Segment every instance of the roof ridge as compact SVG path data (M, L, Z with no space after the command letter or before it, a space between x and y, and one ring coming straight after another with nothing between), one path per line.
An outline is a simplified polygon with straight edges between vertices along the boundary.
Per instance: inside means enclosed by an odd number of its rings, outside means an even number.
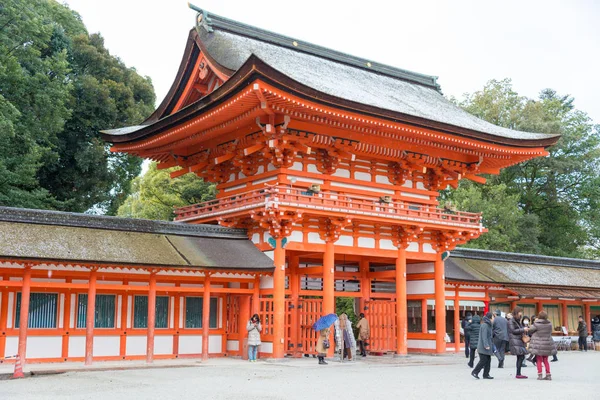
M189 7L197 12L196 23L197 28L202 27L208 32L212 32L217 29L247 37L282 47L355 67L372 72L376 72L385 75L429 87L441 92L440 86L437 82L437 76L428 75L415 72L372 61L308 42L303 41L233 20L211 13L188 2Z
M543 264L555 266L570 267L593 269L600 269L600 261L594 260L572 258L522 253L504 252L490 250L466 248L457 248L451 252L451 257L462 258L468 258L501 261L513 261L532 264Z
M247 239L246 231L242 229L227 228L216 225L190 224L175 222L128 218L100 215L95 215L48 210L26 209L0 206L0 222L9 222L45 225L53 225L84 228L160 234L201 237L240 239Z

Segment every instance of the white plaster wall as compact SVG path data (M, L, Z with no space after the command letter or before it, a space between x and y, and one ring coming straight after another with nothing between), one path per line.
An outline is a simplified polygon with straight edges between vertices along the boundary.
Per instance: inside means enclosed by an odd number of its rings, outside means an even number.
M273 346L272 342L262 342L262 343L259 348L259 352L266 353L273 353Z
M240 184L242 185L237 185L227 188L223 190L225 192L229 192L245 188L246 186L246 184Z
M307 167L307 171L310 172L315 173L319 173L319 172L315 164L308 164Z
M424 186L423 182L417 182L416 187L417 189L421 189L425 190L425 186Z
M408 348L413 349L434 349L436 348L436 344L435 340L421 340L409 339L408 338L407 343Z
M445 292L445 296L455 296L455 291L451 290L453 291L450 291L446 290Z
M416 263L414 264L408 264L407 267L407 274L429 273L433 273L434 271L434 267L433 263Z
M13 356L15 356L18 352L18 337L11 336L6 338L5 346L5 350L4 357Z
M13 318L14 300L14 292L9 292L8 295L8 303L7 324L7 328L11 328L13 327L13 323L14 317Z
M145 334L141 336L127 336L126 343L126 355L146 355L147 338Z
M341 235L337 241L336 240L335 245L346 246L353 246L353 237L348 235Z
M462 297L472 297L481 298L485 298L485 292L466 292L460 291L459 294Z
M428 200L431 198L427 195L425 195L407 192L401 192L401 196L414 198L426 200Z
M430 243L424 243L423 246L423 252L426 253L431 253L435 254L436 252L432 247Z
M269 163L267 167L267 171L273 171L277 169L273 164Z
M379 245L380 249L391 250L395 250L397 249L393 244L392 240L386 239L380 239L379 241Z
M308 235L308 242L314 244L324 244L325 242L326 241L322 240L317 232L309 232Z
M260 279L259 289L271 289L274 287L273 284L273 277L271 276L261 276Z
M85 357L85 343L86 339L85 336L70 336L69 339L68 357Z
M391 184L388 177L384 175L376 175L376 182L379 183L387 184Z
M371 248L375 248L375 240L374 238L364 237L359 237L358 240L358 246L360 247Z
M251 239L254 244L256 244L260 243L260 235L259 233L255 233L252 235L252 239Z
M210 335L209 338L209 354L212 353L221 353L223 352L222 347L222 336L220 335Z
M355 179L363 181L371 181L371 174L369 173L361 172L357 171L356 173L355 171L354 177Z
M338 169L331 175L334 176L346 178L350 178L350 171L346 169Z
M302 171L303 167L303 164L300 162L294 162L292 166L288 168L291 170Z
M60 358L62 354L62 336L28 336L27 341L26 358Z
M303 241L303 232L301 231L292 231L291 235L288 237L288 241L291 242L297 242L302 243Z
M120 352L120 336L101 336L95 335L93 342L93 357L106 356L119 356ZM85 343L85 337L84 340Z
M382 194L387 194L392 195L395 193L394 190L391 190L360 185L338 182L331 182L331 186L341 187L346 188L361 190L375 192L381 195Z
M274 260L274 251L265 251L264 254L265 255L271 259Z
M418 242L411 242L406 250L408 252L418 252L419 250L419 246Z
M202 335L179 335L179 354L200 354L202 351Z
M407 281L407 294L431 294L435 293L435 285L434 280L420 280L418 281Z
M156 354L173 354L173 335L155 335L154 352Z
M237 340L228 340L226 346L226 350L229 351L239 351L239 341Z

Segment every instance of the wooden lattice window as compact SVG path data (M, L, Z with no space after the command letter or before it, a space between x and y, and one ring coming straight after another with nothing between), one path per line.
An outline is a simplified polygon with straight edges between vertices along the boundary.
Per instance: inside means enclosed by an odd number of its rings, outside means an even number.
M202 328L203 310L203 297L186 297L185 318L185 328ZM216 329L218 324L218 298L210 298L209 328Z
M148 328L148 296L136 295L134 298L134 317L133 328ZM155 315L155 328L168 328L168 314L169 296L156 296Z
M58 294L52 293L30 293L30 297L28 319L28 328L56 328L57 324L57 312ZM15 328L19 328L20 322L21 292L19 292L16 297Z
M95 302L95 317L94 328L115 328L115 295L111 295L97 294ZM78 294L77 319L77 328L86 328L88 296L87 294Z

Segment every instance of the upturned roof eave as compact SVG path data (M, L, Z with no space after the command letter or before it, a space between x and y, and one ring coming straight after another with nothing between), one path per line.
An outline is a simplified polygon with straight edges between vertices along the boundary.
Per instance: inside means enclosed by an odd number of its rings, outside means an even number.
M493 135L401 113L347 100L318 91L292 79L269 65L253 54L220 88L177 112L144 126L133 132L125 134L116 134L110 131L101 131L102 139L113 144L131 143L151 137L199 115L206 110L210 110L244 88L253 80L260 79L266 83L276 86L302 98L330 107L334 107L344 111L359 113L370 117L381 118L387 121L407 123L415 126L434 130L466 138L478 140L494 144L521 147L541 147L546 148L555 144L561 135L550 135L543 139L516 139Z

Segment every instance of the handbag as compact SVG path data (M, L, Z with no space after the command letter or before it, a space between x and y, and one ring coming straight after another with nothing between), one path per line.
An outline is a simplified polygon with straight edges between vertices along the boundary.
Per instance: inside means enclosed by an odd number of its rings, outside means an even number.
M324 339L323 342L323 348L326 349L330 348L330 344L329 339Z
M528 335L524 334L522 336L522 340L525 344L529 343L531 338Z

